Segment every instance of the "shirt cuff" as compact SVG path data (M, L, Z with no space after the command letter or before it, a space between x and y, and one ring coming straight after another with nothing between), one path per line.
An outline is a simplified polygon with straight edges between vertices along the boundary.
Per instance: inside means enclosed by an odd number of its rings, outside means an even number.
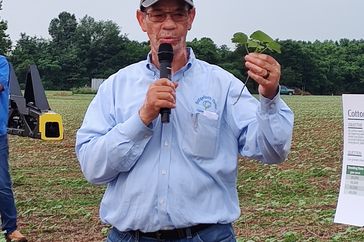
M272 99L267 98L261 95L260 96L260 112L263 114L273 114L278 112L279 108L278 109L280 98L280 96L279 91L276 96Z

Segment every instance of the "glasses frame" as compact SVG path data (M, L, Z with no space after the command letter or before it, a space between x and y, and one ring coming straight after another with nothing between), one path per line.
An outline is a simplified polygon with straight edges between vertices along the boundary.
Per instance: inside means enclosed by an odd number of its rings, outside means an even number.
M154 16L153 14L153 10L148 12L149 11L143 11L149 21L155 23L163 23L167 18L169 16L171 20L172 20L177 23L181 23L187 21L190 13L190 9L188 8L171 12L155 11Z

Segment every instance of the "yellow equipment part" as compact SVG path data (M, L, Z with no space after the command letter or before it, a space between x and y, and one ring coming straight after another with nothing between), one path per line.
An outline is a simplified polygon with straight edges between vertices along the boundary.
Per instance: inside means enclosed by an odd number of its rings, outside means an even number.
M63 138L63 128L62 119L61 115L51 111L43 113L39 116L39 131L41 134L41 139L44 140L62 140Z

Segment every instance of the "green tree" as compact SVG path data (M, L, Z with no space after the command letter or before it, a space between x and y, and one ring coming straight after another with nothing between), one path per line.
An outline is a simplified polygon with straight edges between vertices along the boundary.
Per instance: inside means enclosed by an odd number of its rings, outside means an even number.
M311 75L313 68L312 56L308 53L304 47L307 43L301 41L285 40L283 41L279 41L282 47L282 53L276 56L274 56L278 61L281 65L282 72L281 79L281 83L291 87L295 87L303 90L304 91L310 91L306 90L308 84L312 79Z
M84 76L87 77L81 84L86 84L93 78L105 78L115 72L120 68L129 64L129 58L128 53L131 53L133 50L126 48L129 41L125 35L121 35L119 28L116 24L111 21L95 21L93 17L85 16L80 22L77 28L75 36L75 43L77 47L77 53L84 68Z
M77 28L77 21L75 15L67 12L61 12L58 16L58 18L56 18L52 19L49 25L48 31L50 35L52 38L53 42L59 45L59 48L62 48L72 43L72 40Z
M21 33L21 36L12 52L10 59L15 69L18 78L21 85L24 85L24 80L26 76L26 72L27 72L31 64L36 64L42 75L42 69L49 69L45 66L43 67L41 63L49 56L48 47L49 43L44 39L35 37L31 37L25 34L26 33ZM47 86L45 84L45 89Z
M56 89L69 89L77 85L79 81L83 78L82 74L83 67L78 54L78 49L75 37L78 24L75 15L67 12L61 12L58 17L51 20L48 30L51 37L48 50L49 55L45 62L48 65L49 63L53 67L51 75L49 77L49 88Z
M6 55L10 52L12 44L10 38L8 37L10 36L6 34L6 31L8 27L7 25L7 21L0 19L0 54L4 54ZM2 0L0 2L0 12L2 9Z
M6 34L7 26L7 22L3 20L0 20L0 54L6 54L6 55L10 52L12 43L9 37L10 36Z
M244 66L244 59L243 57L247 54L246 49L242 46L237 46L235 50L234 51L230 51L230 50L226 45L222 45L219 50L219 56L218 65L220 66L231 73L236 77L242 81L246 79L247 75ZM256 89L256 85L252 82L248 82L247 85L248 88L253 91Z
M219 58L218 53L218 49L216 45L211 38L204 37L199 40L195 38L190 42L189 41L188 46L192 47L195 53L196 57L197 57L209 63L213 64L217 64Z

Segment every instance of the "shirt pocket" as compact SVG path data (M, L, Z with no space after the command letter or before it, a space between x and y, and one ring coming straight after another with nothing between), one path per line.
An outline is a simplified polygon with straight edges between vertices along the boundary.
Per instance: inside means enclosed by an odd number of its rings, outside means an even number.
M186 125L185 130L183 144L183 150L188 154L197 157L205 158L210 159L215 157L217 151L218 129L218 118L212 117L207 116L202 113L191 113L189 119Z

